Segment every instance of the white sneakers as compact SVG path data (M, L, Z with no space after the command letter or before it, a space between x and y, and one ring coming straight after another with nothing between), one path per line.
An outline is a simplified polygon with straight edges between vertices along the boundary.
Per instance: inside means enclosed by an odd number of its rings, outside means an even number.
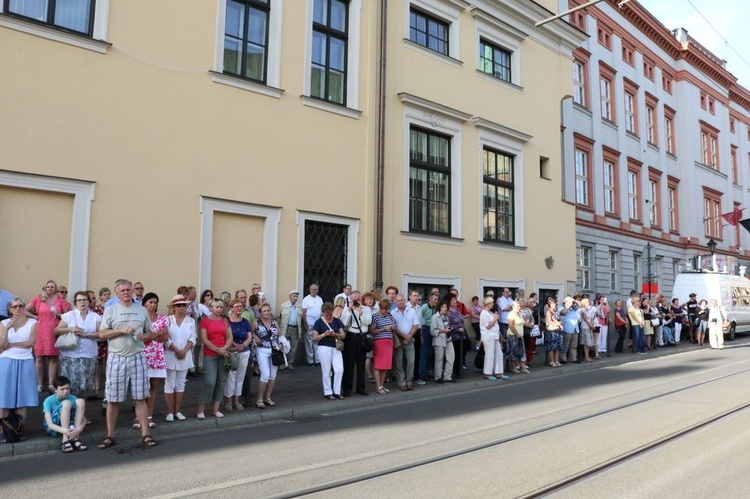
M171 414L173 413L167 414L167 415L165 419L167 422L172 422L175 420L175 416L177 420L182 421L186 420L186 417L180 412L175 413L177 414Z

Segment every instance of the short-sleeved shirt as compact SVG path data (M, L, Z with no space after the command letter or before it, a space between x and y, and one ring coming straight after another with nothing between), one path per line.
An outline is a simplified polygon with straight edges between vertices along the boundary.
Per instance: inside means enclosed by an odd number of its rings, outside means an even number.
M329 327L321 316L315 323L312 329L320 334L327 332L329 329ZM335 347L335 338L332 336L326 336L317 343L322 346ZM337 332L344 327L340 320L334 317L330 323L329 322L330 327L333 331Z
M130 306L126 306L119 303L111 306L105 309L101 325L101 329L106 330L113 330L126 327L134 327L136 331L131 335L119 335L108 340L108 353L128 357L140 353L144 347L144 343L135 339L138 334L151 332L151 323L148 313L144 307L135 303Z
M321 297L319 296L312 297L311 295L304 296L301 306L305 310L306 316L306 321L309 326L314 325L317 320L321 317L323 301Z
M383 315L377 313L372 315L372 323L375 329L381 329L391 325L395 325L395 322L393 318L390 313ZM382 331L373 335L373 340L388 339L392 339L394 334L390 331Z
M250 330L251 328L250 324L246 319L242 318L240 321L236 322L229 320L230 325L232 332L233 338L233 342L237 344L244 343L248 339Z
M70 394L66 397L62 399L58 399L56 394L52 394L43 401L43 413L50 413L52 421L55 425L60 425L62 404L67 400L71 403L71 424L74 420L76 405L76 397ZM48 428L46 419L45 417L43 422L46 432L52 436L58 435L58 433Z
M408 334L414 326L421 326L415 310L409 308L405 308L403 314L398 308L390 313L392 315L400 332L404 334Z

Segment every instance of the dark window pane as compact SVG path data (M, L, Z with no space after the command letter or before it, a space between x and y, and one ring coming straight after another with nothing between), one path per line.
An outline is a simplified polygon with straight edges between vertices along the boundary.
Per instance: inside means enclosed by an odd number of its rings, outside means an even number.
M329 79L329 83L328 100L341 104L344 104L344 90L345 80L344 73L330 70L328 75Z
M323 99L325 98L325 69L319 66L313 65L311 75L311 96Z
M225 36L224 47L224 59L223 63L224 71L235 74L241 74L242 69L241 66L242 61L241 44L238 40Z
M330 56L329 63L331 68L336 70L343 71L345 67L345 60L346 42L335 38L331 38L330 43Z
M312 49L312 60L313 64L322 65L324 66L326 62L326 37L324 34L317 32L313 32Z
M246 76L251 79L260 80L264 74L265 54L264 48L248 43L246 47Z
M244 6L230 0L227 4L225 20L225 33L237 38L242 38L244 34Z

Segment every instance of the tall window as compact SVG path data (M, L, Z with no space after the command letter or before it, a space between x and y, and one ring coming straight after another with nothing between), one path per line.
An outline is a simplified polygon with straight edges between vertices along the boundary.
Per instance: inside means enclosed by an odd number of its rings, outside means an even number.
M505 81L511 82L511 60L512 52L494 45L484 39L480 39L480 70L485 73Z
M665 124L666 144L667 152L674 155L675 154L674 137L674 125L672 116L666 116L665 119Z
M450 137L437 134L422 129L411 127L410 132L410 169L409 192L409 231L433 233L443 235L450 235L450 214L451 204L450 179L451 175L450 160Z
M641 254L635 253L633 255L633 289L638 290L642 289L642 273L641 258Z
M576 191L576 204L589 206L589 187L588 164L588 153L579 149L575 149Z
M484 240L508 243L514 243L514 160L513 156L489 149L483 149L483 185L484 211L483 215L484 235Z
M659 184L657 180L649 179L649 184L651 200L649 204L649 220L651 226L660 226L659 213L659 208L660 210L659 201Z
M605 212L612 213L616 212L615 178L615 167L612 162L605 160L603 164L604 192L604 204Z
M449 24L418 10L410 9L410 41L444 55L449 55Z
M10 14L46 24L59 28L90 36L93 30L94 18L95 0L4 0L4 12Z
M632 133L636 133L635 101L635 97L633 94L625 92L625 120L626 130Z
M585 67L583 63L574 59L573 64L574 99L575 103L585 107L586 105L586 92Z
M677 194L676 187L670 186L668 189L668 201L669 223L669 231L677 231Z
M704 236L708 237L722 239L723 235L722 227L721 206L721 193L710 191L704 189L703 208Z
M223 70L228 73L265 83L267 71L267 56L270 0L228 0L226 10Z
M631 170L629 170L627 174L628 194L628 208L629 218L632 220L638 220L639 216L639 187L638 185L639 177L638 173Z
M613 121L614 116L612 106L612 81L603 75L600 78L600 88L601 110L601 117L609 121Z
M315 0L313 11L313 27L310 96L316 98L344 105L346 101L347 55L348 31L348 1L338 0Z
M610 291L617 291L617 268L618 252L611 250L609 252L609 283Z
M655 116L655 111L654 107L647 105L646 110L647 139L650 144L656 144Z
M579 266L581 274L581 288L587 290L591 289L591 255L592 249L589 247L581 246L579 252Z
M739 183L739 174L738 167L737 150L737 146L731 146L731 153L732 175L733 183L737 186Z
M718 132L711 128L702 124L701 127L701 162L705 165L713 169L717 170L719 169L718 158Z

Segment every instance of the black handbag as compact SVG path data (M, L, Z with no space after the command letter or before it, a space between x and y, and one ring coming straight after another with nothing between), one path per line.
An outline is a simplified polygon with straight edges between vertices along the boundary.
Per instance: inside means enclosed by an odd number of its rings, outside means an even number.
M276 348L273 348L271 353L271 357L272 365L275 366L281 366L285 364L285 362L284 353L280 350Z
M362 334L362 343L361 341L363 351L365 352L369 352L373 350L374 345L374 341L371 335L367 334Z
M0 443L14 443L27 439L24 435L24 427L23 418L17 414L12 414L4 418L0 418L0 431L2 432L2 436L0 436Z

